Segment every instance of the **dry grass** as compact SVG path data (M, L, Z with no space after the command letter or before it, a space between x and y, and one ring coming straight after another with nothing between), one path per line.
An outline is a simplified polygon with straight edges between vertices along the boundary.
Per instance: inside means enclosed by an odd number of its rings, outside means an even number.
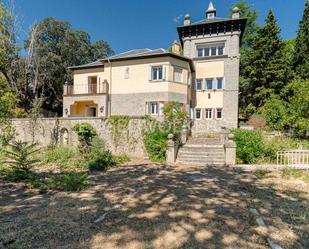
M283 211L282 203L288 200L288 196L280 196L281 190L269 185L271 177L258 179L252 174L240 174L223 167L187 167L182 166L170 167L163 165L158 165L140 161L118 168L113 169L105 173L97 173L91 176L89 188L79 193L70 193L60 192L53 194L40 195L36 192L31 192L23 188L23 184L11 184L7 182L0 182L0 248L92 248L124 249L215 248L268 248L263 233L259 232L249 209L253 206L258 207L260 211L266 210L265 217L280 218ZM301 226L292 231L293 235L289 237L290 246L306 245L299 233L307 227ZM271 200L277 200L281 205L275 215L268 208L262 205L265 201L261 191L269 191L270 206L275 204ZM294 197L297 204L305 198L301 195Z

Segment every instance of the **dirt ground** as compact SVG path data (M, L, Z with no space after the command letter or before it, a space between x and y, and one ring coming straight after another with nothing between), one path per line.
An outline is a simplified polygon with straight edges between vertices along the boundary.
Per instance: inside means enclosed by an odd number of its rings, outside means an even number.
M308 185L302 182L294 183L290 181L283 182L276 173L259 180L253 173L240 173L226 167L197 167L159 165L141 161L115 168L105 173L95 173L91 175L89 188L79 193L65 193L41 194L25 189L23 184L14 184L0 181L0 248L82 248L127 249L226 248L269 248L265 239L265 232L258 229L248 208L257 208L270 226L271 236L285 248L309 248L308 227L309 219L306 213L308 207L309 193ZM293 210L298 208L305 211L296 215Z

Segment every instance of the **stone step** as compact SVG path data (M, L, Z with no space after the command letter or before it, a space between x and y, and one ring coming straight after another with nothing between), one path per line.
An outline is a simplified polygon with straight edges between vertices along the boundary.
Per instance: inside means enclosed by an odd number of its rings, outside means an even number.
M197 156L200 155L219 155L224 154L224 150L197 150L199 151L194 150L183 149L179 150L178 154L189 154Z
M193 160L197 159L202 160L224 160L225 158L225 156L223 155L212 156L208 155L203 155L199 156L191 155L187 154L189 155L180 154L179 156L178 154L178 158L182 158L190 160L192 159Z
M213 150L219 149L223 150L224 148L224 146L222 145L187 145L187 144L183 146L179 149L202 149L206 150L204 149L208 150L215 149Z
M220 140L209 140L202 139L198 140L189 140L188 139L187 144L222 144L222 141Z
M224 155L216 156L203 155L196 157L198 156L190 155L183 155L183 154L178 156L179 159L194 160L205 160L203 161L210 160L224 160L225 158L225 156Z
M179 164L188 165L205 166L223 166L226 164L223 162L209 162L211 161L206 162L202 161L203 162L193 161L187 161L177 160L178 165Z

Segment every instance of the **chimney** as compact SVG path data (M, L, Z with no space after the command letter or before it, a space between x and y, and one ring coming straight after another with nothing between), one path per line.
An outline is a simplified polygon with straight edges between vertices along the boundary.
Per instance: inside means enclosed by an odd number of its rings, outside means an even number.
M239 19L240 17L240 11L238 7L234 7L232 11L232 19Z
M188 14L186 14L184 20L184 26L190 26L190 15Z
M174 53L180 55L181 53L181 47L178 41L176 40L175 40L172 45L172 53Z
M209 19L214 19L216 16L216 9L215 9L213 4L211 0L208 7L208 9L206 11L206 18Z

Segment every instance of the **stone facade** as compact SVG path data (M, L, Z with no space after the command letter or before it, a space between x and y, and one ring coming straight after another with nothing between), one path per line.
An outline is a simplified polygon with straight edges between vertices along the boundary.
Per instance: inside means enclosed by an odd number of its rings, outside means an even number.
M175 101L182 103L186 105L187 103L187 95L182 94L178 93L168 92L155 92L151 93L145 93L123 94L115 94L111 95L111 115L123 115L134 116L145 115L147 114L146 105L147 102L154 101L162 102Z
M40 146L45 147L63 143L72 146L78 146L77 134L72 130L75 125L79 123L89 123L96 129L98 136L104 140L111 151L116 154L125 154L134 157L142 157L145 155L141 132L145 121L141 118L137 117L132 119L131 117L128 128L121 131L121 136L115 138L114 128L108 123L107 119L95 118L40 118L35 122L30 119L13 119L12 123L16 131L16 140L35 142L39 143Z
M220 131L225 128L231 129L233 128L237 128L238 124L238 106L239 84L239 61L240 57L239 52L239 42L240 32L231 33L187 38L184 39L184 55L193 59L195 67L196 69L198 63L218 62L223 61L224 63L224 76L223 102L222 108L223 112L223 120L218 120L214 119L210 120L194 120L193 122L192 133L196 133L214 131ZM212 43L215 42L223 42L225 45L225 55L214 58L207 58L201 59L196 57L196 48L199 44ZM192 79L192 84L195 84L197 71ZM209 93L212 94L214 90L209 91L205 91L205 94ZM193 103L199 101L196 98ZM196 95L195 91L192 95Z

